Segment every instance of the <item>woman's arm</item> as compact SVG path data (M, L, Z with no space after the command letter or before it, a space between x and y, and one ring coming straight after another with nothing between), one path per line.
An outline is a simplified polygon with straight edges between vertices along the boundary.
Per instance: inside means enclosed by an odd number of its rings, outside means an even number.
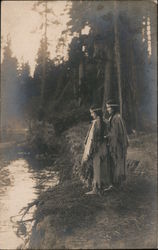
M89 125L89 128L86 136L84 140L84 145L86 145L89 134L90 130L92 125Z
M109 120L104 117L103 116L103 120L107 125L109 122Z

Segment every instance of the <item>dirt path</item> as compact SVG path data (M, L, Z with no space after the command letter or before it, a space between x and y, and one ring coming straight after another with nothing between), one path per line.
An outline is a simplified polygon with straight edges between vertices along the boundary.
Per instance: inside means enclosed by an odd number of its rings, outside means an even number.
M101 203L102 209L97 213L94 221L88 225L85 224L84 230L79 229L75 230L74 234L66 241L66 247L69 248L91 248L152 248L156 247L156 173L156 162L155 147L153 137L148 136L140 139L140 143L137 139L136 141L131 141L131 146L128 151L129 172L127 182L125 186L123 186L121 190L111 191L103 196L101 198L101 202L94 199L94 202ZM136 164L132 165L132 160L135 160Z

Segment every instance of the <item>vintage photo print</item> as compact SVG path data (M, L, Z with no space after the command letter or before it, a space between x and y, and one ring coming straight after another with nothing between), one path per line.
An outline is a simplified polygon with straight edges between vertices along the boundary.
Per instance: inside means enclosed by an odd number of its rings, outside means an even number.
M0 99L0 249L153 249L157 249L157 67L157 0L73 0L69 1L47 0L16 1L2 0L1 5L1 74Z

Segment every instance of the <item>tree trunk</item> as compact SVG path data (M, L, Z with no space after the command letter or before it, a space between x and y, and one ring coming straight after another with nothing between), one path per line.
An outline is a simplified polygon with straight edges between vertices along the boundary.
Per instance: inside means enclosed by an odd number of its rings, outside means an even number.
M108 47L106 55L107 56L107 60L105 66L105 72L104 76L105 74L104 83L104 89L103 104L102 108L104 116L105 114L105 104L107 100L110 96L111 79L111 65L112 67L111 62L111 51Z
M84 70L83 59L81 59L79 66L79 87L78 85L79 92L78 101L79 107L81 104L82 98L81 93L82 95L81 91L81 87L84 75Z
M48 23L47 16L47 0L45 3L45 13L44 11L45 16L44 31L44 51L43 56L42 71L42 77L41 92L41 106L43 106L44 102L44 92L45 88L46 76L46 64L47 48L47 27Z
M74 99L76 100L77 93L76 80L76 68L74 68L72 72L72 76L71 81L73 81L73 87Z
M119 38L118 27L117 22L118 24L118 8L117 1L114 1L114 29L115 43L114 47L115 53L115 59L117 71L118 87L119 96L120 108L120 114L122 117L122 109L123 105L122 94L121 77L121 67L120 50L120 45Z
M132 95L133 93L133 110L135 121L135 128L137 131L138 127L138 118L139 114L138 111L139 113L138 104L138 97L137 90L138 92L137 87L137 81L136 77L137 73L136 72L136 68L133 55L132 46L129 47L131 47L130 52L131 56L130 54L131 60L131 67L132 79L133 91Z

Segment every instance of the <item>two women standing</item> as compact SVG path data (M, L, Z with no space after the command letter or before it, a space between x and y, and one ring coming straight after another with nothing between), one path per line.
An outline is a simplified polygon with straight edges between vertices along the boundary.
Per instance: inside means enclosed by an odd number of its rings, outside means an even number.
M128 143L127 134L125 126L123 121L118 111L118 105L110 101L106 103L106 108L109 115L109 119L103 119L101 112L101 109L97 109L91 108L90 112L93 119L92 124L86 138L85 144L85 148L82 160L82 164L90 158L92 159L93 171L93 177L92 190L86 194L96 194L108 190L114 186L120 185L122 181L126 178L127 171L126 164L126 158Z

